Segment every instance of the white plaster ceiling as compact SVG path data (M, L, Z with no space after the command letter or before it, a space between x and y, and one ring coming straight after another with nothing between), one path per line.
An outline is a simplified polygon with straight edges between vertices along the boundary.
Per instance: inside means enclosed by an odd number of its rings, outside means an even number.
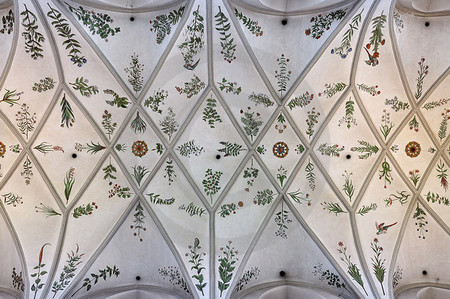
M311 296L319 298L404 298L414 294L440 294L450 287L449 240L450 207L448 186L449 148L449 16L417 15L391 0L315 1L315 8L299 8L279 14L227 0L162 1L52 1L17 0L0 4L0 227L0 298L261 298Z

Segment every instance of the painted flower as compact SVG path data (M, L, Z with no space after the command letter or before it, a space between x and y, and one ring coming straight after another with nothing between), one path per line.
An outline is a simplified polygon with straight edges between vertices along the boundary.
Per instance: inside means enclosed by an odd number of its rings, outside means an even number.
M0 143L0 157L1 157L3 158L6 153L6 145L4 145L1 141Z
M282 158L286 157L289 151L288 145L284 142L277 142L273 147L273 153L276 157L281 158Z
M418 156L420 154L421 150L420 144L414 141L411 141L406 145L405 150L406 153L409 157L414 158Z
M341 240L338 244L339 248L340 247L344 246L344 244Z
M141 157L145 155L148 151L148 147L145 141L141 141L137 140L139 141L135 141L132 146L132 153L136 156Z

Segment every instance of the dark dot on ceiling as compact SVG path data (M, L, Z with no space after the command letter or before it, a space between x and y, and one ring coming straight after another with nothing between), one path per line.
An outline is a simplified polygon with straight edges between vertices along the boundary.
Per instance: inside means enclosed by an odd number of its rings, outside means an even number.
M218 161L221 157L221 155L216 155L216 159L218 159Z
M77 154L75 153L73 153L72 156L72 158L75 158L73 159L77 158Z
M136 280L138 281L142 278L140 276L136 276Z
M132 22L136 19L134 17L130 17L130 21Z
M426 21L428 22L425 22L425 26L428 27L429 27L430 23L431 22Z
M282 278L283 277L286 275L285 271L280 271L279 274Z
M423 275L427 275L427 271L425 270L423 270L422 273Z
M283 19L282 18L281 23L283 26L287 25L288 21L287 19Z
M350 153L349 155L348 153L346 156L346 159L350 159L351 157Z

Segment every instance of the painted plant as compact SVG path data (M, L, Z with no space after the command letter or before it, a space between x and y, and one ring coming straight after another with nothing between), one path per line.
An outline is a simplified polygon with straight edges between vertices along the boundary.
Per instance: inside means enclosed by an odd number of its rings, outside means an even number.
M78 292L84 288L88 291L92 288L92 286L97 284L101 278L104 281L114 276L118 277L120 273L119 268L114 265L113 267L107 266L103 269L99 269L97 273L91 273L90 276L83 279L83 283L81 287L76 290L71 296L71 297L75 296Z
M114 21L110 16L104 13L98 13L91 10L87 10L80 6L77 8L71 6L66 3L69 7L69 10L76 15L77 19L83 23L83 25L87 26L92 35L98 34L101 38L108 42L108 36L113 36L117 33L120 32L120 28L118 27L113 28L110 26Z
M305 35L310 36L315 39L319 39L325 32L330 29L332 24L334 21L343 19L346 14L345 10L340 9L340 10L333 11L325 15L320 14L311 18L310 23L314 23L310 27L305 30Z
M185 27L184 33L185 39L178 47L180 50L184 60L184 67L189 70L194 70L200 61L200 58L197 59L198 55L205 49L204 30L204 19L200 12L200 6L198 6L196 10L192 12L193 17L190 24Z
M181 6L181 7L172 11L167 14L161 14L155 17L155 19L149 21L152 27L149 31L156 33L156 40L157 44L161 44L166 36L170 35L172 30L172 26L175 26L180 20L183 15L185 10L185 6Z
M219 264L218 269L219 277L218 284L218 288L220 292L220 297L222 297L223 292L229 288L232 279L236 261L238 260L236 256L238 252L229 240L225 247L220 247L221 254L218 258L218 262Z
M31 58L35 60L39 58L43 58L43 53L42 55L43 49L42 44L45 40L43 34L38 31L39 28L37 24L37 17L33 12L29 10L25 3L24 6L25 10L20 13L23 18L21 23L25 31L21 33L25 40L25 49L26 53L30 53Z
M236 49L236 44L234 43L234 39L231 35L230 28L231 30L231 24L228 18L222 11L219 5L219 12L215 16L215 29L219 32L220 38L221 53L225 61L229 63L236 59L235 53Z
M383 38L383 34L382 30L385 26L387 18L383 11L380 16L378 16L372 19L372 28L371 35L369 39L369 42L364 48L368 56L368 60L365 60L366 64L370 65L374 67L378 65L379 61L378 59L380 55L379 52L379 48L385 44L385 39ZM372 51L372 53L369 52Z
M142 73L144 69L144 64L140 63L139 60L139 56L135 53L134 52L132 56L131 54L131 59L130 66L124 69L124 70L128 75L128 81L132 87L134 92L139 92L143 87L143 83L144 79Z
M199 251L201 248L199 239L195 237L193 245L188 245L189 251L185 256L189 257L189 263L192 264L191 269L195 271L195 274L191 277L197 281L195 285L198 290L202 293L202 296L204 296L204 291L202 290L206 287L207 283L204 281L205 279L202 273L205 268L203 264L204 259L203 258L206 254Z
M347 254L347 247L345 247L343 242L339 242L338 244L338 248L337 250L341 255L340 259L346 264L347 268L347 272L362 288L367 296L369 295L368 294L364 286L364 284L360 270L355 264L351 262L351 256Z
M359 14L358 14L354 16L348 25L349 28L347 30L344 34L340 46L332 49L330 54L335 54L340 56L344 60L352 50L351 45L351 43L353 36L358 29L361 21L361 15L364 10L363 8Z

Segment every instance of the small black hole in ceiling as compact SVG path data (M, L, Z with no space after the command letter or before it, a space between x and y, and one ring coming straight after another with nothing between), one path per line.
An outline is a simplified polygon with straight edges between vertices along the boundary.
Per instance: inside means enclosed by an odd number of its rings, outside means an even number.
M138 281L142 278L140 276L136 276L136 280Z
M348 153L346 156L347 159L350 159L351 157L350 153L349 155Z
M130 21L132 22L136 19L134 17L130 17Z
M285 271L280 271L279 274L282 278L283 277L286 275Z
M288 21L287 19L282 19L281 23L283 26L287 25Z
M72 156L72 158L77 158L77 154L75 153L73 153Z
M425 270L423 270L422 273L423 275L427 275L427 271Z
M431 22L426 21L428 22L425 22L425 26L428 27L429 27L430 23Z
M216 159L218 159L218 161L221 157L221 155L216 155Z

